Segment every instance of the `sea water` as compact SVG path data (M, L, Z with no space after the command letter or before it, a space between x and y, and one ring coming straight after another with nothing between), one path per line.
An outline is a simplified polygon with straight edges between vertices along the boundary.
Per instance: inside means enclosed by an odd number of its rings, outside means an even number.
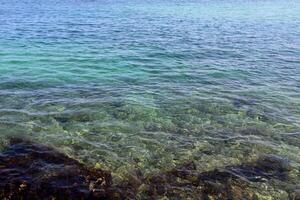
M219 167L247 162L265 153L287 159L293 168L291 179L282 184L288 187L300 185L299 175L300 159L300 1L287 0L222 0L210 1L176 0L135 1L77 0L49 1L27 0L0 0L0 121L1 145L4 149L10 136L22 137L54 147L71 157L90 166L110 170L116 179L121 179L134 167L146 173L169 170L187 161L194 161L201 171L212 170Z

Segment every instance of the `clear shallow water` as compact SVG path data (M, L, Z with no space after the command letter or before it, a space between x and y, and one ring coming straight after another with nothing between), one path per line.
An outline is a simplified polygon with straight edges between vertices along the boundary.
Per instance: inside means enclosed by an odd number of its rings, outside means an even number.
M139 168L146 173L170 169L183 162L193 160L203 171L255 159L262 153L278 155L289 160L294 169L291 180L281 184L288 187L299 183L300 152L300 3L296 1L156 1L122 1L52 1L48 2L28 1L4 1L0 5L0 119L1 143L5 145L7 136L20 135L55 147L72 157L90 165L111 170L117 180L122 178L133 168Z

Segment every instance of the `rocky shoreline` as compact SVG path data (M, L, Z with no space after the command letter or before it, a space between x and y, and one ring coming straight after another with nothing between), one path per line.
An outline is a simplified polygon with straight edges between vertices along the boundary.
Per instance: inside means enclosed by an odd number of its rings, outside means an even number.
M0 199L11 200L39 200L43 199L47 200L82 199L114 199L112 200L124 199L221 199L235 200L246 199L253 200L260 199L256 193L251 190L251 183L262 183L272 179L285 181L287 179L290 168L289 163L285 160L275 156L267 155L260 158L256 161L227 167L206 172L198 172L196 165L192 162L186 163L170 171L152 174L148 176L144 176L138 169L133 170L128 180L115 184L113 183L111 173L103 170L89 168L75 160L53 149L43 145L20 139L11 139L10 144L7 149L0 154ZM300 199L300 191L296 188L292 188L288 195L290 199Z

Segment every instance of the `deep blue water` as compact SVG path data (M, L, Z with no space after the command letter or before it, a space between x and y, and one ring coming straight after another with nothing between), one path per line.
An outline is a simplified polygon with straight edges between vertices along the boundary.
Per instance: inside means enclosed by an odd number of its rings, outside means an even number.
M204 170L251 160L262 154L270 154L286 158L294 166L290 180L283 184L287 187L299 184L300 154L300 1L269 1L201 1L165 1L161 0L151 1L74 1L0 0L0 121L1 143L5 146L7 137L15 135L24 137L53 146L72 157L93 166L110 169L118 180L132 168L137 167L146 172L168 169L191 159ZM285 194L275 189L268 193L283 199Z

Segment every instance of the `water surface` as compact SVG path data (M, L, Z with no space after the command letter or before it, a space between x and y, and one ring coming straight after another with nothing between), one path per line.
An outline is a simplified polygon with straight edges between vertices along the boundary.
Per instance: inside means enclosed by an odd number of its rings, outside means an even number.
M289 181L270 181L258 187L263 198L269 195L285 199L289 190L300 186L299 170L300 160L300 2L279 0L271 1L194 1L190 0L178 1L100 1L43 1L31 0L19 1L1 0L0 5L0 126L2 147L6 145L8 136L17 135L52 146L83 163L112 171L115 180L122 180L132 168L139 168L145 173L168 170L187 161L194 161L202 171L249 161L263 154L271 154L288 160L292 167Z

